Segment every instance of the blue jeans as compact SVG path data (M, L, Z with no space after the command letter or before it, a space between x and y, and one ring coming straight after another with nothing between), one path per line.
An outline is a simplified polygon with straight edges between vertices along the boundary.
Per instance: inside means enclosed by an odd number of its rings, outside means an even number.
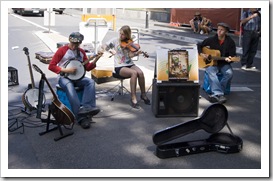
M95 87L95 83L92 79L85 77L78 81L73 82L66 78L62 77L60 77L58 82L61 88L65 91L69 101L70 102L72 111L78 121L78 113L80 106L83 106L88 108L92 108L96 107ZM76 92L75 87L78 87L83 88L83 95L81 103Z
M230 64L224 64L226 65L218 66L211 66L207 68L206 69L205 71L207 72L210 86L211 86L211 89L212 95L224 95L226 88L230 83L233 76L233 70ZM218 72L222 73L223 77L220 82L217 76L217 73L220 73Z

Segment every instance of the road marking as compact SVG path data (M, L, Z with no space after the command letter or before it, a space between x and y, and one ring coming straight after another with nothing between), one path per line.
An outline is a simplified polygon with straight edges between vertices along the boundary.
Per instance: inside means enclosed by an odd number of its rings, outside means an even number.
M40 28L46 30L47 30L49 29L40 25L30 21L18 15L12 14L11 15L26 22ZM53 30L50 30L50 32L54 33L58 33L59 35L59 33Z
M247 87L231 87L231 91L234 92L242 92L253 91L253 90Z

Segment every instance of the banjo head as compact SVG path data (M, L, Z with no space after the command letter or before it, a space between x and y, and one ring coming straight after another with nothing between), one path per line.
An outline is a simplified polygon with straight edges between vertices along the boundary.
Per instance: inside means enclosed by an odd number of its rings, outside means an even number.
M39 89L35 88L33 88L28 90L27 90L24 95L24 99L28 107L34 108L36 109L38 105L39 97ZM45 96L44 94L43 96L43 105L44 105L46 101Z
M78 80L84 77L85 73L85 69L81 62L77 60L73 60L69 61L67 65L66 64L65 68L73 68L73 67L77 69L75 73L71 74L67 74L67 76L66 77L71 80Z

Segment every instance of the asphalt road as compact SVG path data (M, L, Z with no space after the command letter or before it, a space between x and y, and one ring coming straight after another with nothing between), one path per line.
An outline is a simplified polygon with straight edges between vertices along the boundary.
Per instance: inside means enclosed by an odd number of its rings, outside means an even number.
M152 141L152 135L157 131L179 123L195 119L188 117L156 118L152 113L150 107L141 103L142 110L137 111L131 109L128 103L129 95L119 96L112 102L108 96L99 96L97 102L102 109L101 113L93 119L92 129L84 130L77 125L73 127L74 135L57 142L52 141L54 137L58 135L58 131L39 136L40 132L45 130L45 125L35 118L34 112L30 117L21 112L22 104L20 99L30 81L27 63L27 58L22 51L22 47L29 47L31 61L42 67L53 86L55 82L55 75L47 70L46 65L35 59L34 52L50 50L33 32L44 30L9 14L8 65L18 69L20 86L9 87L8 94L9 124L17 119L24 123L24 133L21 128L8 134L8 168L10 172L21 169L42 169L40 176L47 176L51 173L47 169L78 169L78 173L88 176L103 176L106 168L108 175L144 176L148 174L154 177L178 175L183 177L192 174L197 170L200 175L207 175L214 176L215 172L213 169L220 169L216 175L229 177L241 170L245 177L259 175L262 167L262 149L261 145L262 133L261 123L266 124L269 120L262 120L261 109L265 105L261 106L261 59L257 57L254 61L259 70L254 72L246 72L240 69L240 64L234 64L234 76L232 84L232 92L228 97L228 101L225 105L228 111L228 121L233 133L243 138L243 150L235 154L227 154L211 152L167 159L160 159L153 154L156 148ZM141 47L151 55L148 59L141 58L135 63L146 68L150 71L154 71L155 51L158 47L171 49L194 43L161 37L148 31L140 31ZM56 15L56 25L52 30L59 32L62 36L67 36L76 29L78 21L77 16L61 15ZM208 133L200 130L177 140L181 141L196 140L207 137ZM200 88L199 115L210 105L204 92ZM22 17L42 26L42 17ZM110 89L114 84L97 85L98 91ZM166 34L177 30L155 27ZM113 36L117 32L109 32L105 37L104 41ZM204 71L200 69L200 84L202 84ZM38 86L39 74L34 72L35 81ZM65 172L63 176L73 176L74 172ZM152 81L152 77L147 77L147 88ZM19 46L17 50L11 50L15 46ZM46 93L50 98L50 93L47 88ZM189 37L195 36L188 31ZM31 171L27 174L38 175ZM130 169L129 173L122 169ZM222 131L227 132L226 126ZM151 98L151 89L148 94ZM99 169L93 174L94 169ZM198 35L195 39L200 39ZM188 172L193 169L193 173Z

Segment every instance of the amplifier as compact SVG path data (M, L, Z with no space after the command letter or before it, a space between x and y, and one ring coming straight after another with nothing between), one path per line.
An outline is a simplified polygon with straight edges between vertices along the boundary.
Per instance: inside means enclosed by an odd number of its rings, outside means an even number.
M156 79L153 80L152 99L152 110L153 114L157 117L197 117L199 108L199 100L200 86L198 83L178 82L169 82L157 83Z
M12 67L8 67L8 86L10 86L19 85L18 76L18 72L16 68Z

